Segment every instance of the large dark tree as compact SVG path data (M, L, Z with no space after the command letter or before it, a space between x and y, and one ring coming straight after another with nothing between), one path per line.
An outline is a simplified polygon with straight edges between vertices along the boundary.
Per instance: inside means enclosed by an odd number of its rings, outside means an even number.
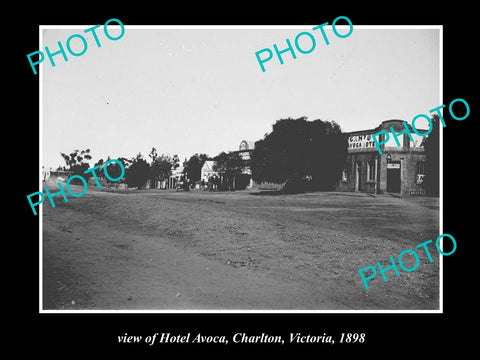
M326 121L316 120L309 124L310 129L309 134L309 146L307 146L307 174L312 175L311 184L314 189L327 190L331 190L339 179L344 168L348 152L348 146L347 137L343 134L339 125L335 121L330 122Z
M64 153L60 153L63 158L64 159L67 166L67 168L71 170L73 166L80 165L85 163L84 160L91 160L90 149L79 151L81 150L75 150L71 153L68 155Z
M439 197L439 173L440 169L439 144L440 120L437 114L435 114L431 117L433 126L432 130L423 143L425 150L426 157L424 182L423 182L425 190L428 196Z
M72 176L75 175L79 175L83 177L88 180L92 173L83 173L90 168L90 166L87 161L91 160L92 158L90 154L90 149L79 151L81 150L74 150L71 154L60 153L66 164L65 169L71 172ZM81 180L74 178L72 181L73 184L81 184Z
M150 177L152 185L159 181L168 179L171 174L172 174L172 170L176 169L179 165L179 159L177 155L172 156L161 154L163 155L158 156L156 149L153 147L149 155L152 160L150 167Z
M183 164L184 168L183 172L191 182L196 182L201 180L201 170L205 162L208 158L208 155L204 154L199 154L197 153L193 155Z
M273 130L261 140L256 142L252 157L251 167L253 179L258 182L267 182L282 183L286 181L301 190L297 187L325 190L331 189L338 180L345 163L347 152L347 141L338 123L318 120L308 121L306 117L295 119L280 119L273 126Z
M213 170L221 174L222 181L221 185L222 189L226 189L233 190L235 187L235 177L239 174L241 174L243 169L245 165L244 161L241 157L237 152L230 152L228 153L222 152L214 158L215 161L212 170Z
M115 179L119 178L122 173L122 169L120 165L119 166L117 162L112 162L108 164L108 173L111 178ZM113 181L105 177L106 181L110 183L117 183L122 182L123 179L125 179L127 169L132 161L123 157L120 157L116 159L121 162L125 171L123 178L115 181ZM105 166L103 165L110 160L110 157L108 157L104 164L103 159L99 159L101 160L95 165ZM104 171L98 172L103 176Z
M136 157L132 159L130 166L126 169L125 180L129 187L133 187L142 188L146 183L150 177L150 165L145 161L140 153Z

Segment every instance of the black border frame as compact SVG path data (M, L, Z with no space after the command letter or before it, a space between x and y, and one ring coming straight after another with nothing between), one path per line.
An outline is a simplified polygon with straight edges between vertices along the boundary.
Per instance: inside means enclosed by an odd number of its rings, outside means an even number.
M14 317L9 325L13 328L10 345L18 350L29 349L41 354L78 355L120 354L136 355L141 352L156 356L167 355L172 349L177 356L183 349L197 353L201 350L211 354L226 351L262 351L284 353L291 350L296 354L300 351L311 352L311 356L352 352L356 355L393 354L412 356L442 354L447 348L462 352L474 344L468 338L474 334L468 323L475 311L474 288L475 239L470 235L475 208L467 208L475 194L474 155L476 116L473 88L474 65L476 46L474 8L459 2L447 6L439 3L422 9L405 3L369 5L356 10L344 2L328 10L321 4L239 4L217 5L211 3L165 6L161 3L143 4L137 3L124 5L113 3L104 10L93 4L72 4L72 8L53 4L41 10L26 8L26 14L19 11L21 36L10 34L14 49L7 52L13 69L6 71L14 77L9 95L20 101L20 119L12 122L21 142L20 149L29 159L20 187L16 184L12 201L20 214L20 235L15 242L12 256L21 272L5 273L13 281L8 294L15 294L12 299ZM444 154L443 173L443 232L454 235L458 245L457 251L451 256L443 258L444 270L444 314L201 314L38 314L38 217L33 217L25 196L38 188L38 78L31 70L25 55L38 49L39 25L103 24L107 19L118 18L126 25L205 25L309 24L329 22L341 15L349 17L354 25L443 25L443 84L444 105L456 98L468 100L471 110L469 118L461 122L453 120L445 110L444 117L447 125L443 133ZM118 343L117 336L126 333L145 336L156 332L197 333L231 336L239 331L253 335L265 333L287 337L290 332L337 335L343 332L367 333L367 342L360 344L315 345L311 344L257 345L201 345L193 344L152 346Z

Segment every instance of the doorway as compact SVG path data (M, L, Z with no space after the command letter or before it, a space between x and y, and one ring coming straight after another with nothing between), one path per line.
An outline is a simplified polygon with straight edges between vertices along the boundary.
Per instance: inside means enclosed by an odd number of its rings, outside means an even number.
M400 193L401 191L401 166L400 162L391 162L387 164L387 184L386 191L392 193Z

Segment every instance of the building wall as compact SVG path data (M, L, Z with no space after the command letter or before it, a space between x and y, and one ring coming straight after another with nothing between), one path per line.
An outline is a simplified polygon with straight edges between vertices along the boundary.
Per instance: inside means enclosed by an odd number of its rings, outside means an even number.
M375 185L376 181L368 179L369 170L367 168L367 163L375 164L375 157L379 158L373 152L362 153L360 152L348 153L346 166L347 176L347 180L340 179L337 189L343 191L358 191L370 193L375 193ZM357 171L356 166L358 166L358 185L357 182ZM377 168L377 183L379 177ZM379 163L377 159L377 167Z
M422 151L409 152L407 151L403 151L401 152L390 152L392 162L400 162L401 170L401 195L411 195L411 192L418 192L423 190L423 186L418 184L417 183L417 167L419 162L426 162L426 154ZM387 192L387 156L381 156L381 167L385 170L380 172L380 189L382 193Z
M357 191L369 193L379 193L394 192L400 195L405 196L416 194L420 194L423 190L423 186L417 183L417 176L419 173L418 163L426 161L426 157L423 146L419 146L419 140L414 138L415 146L410 140L408 134L404 134L400 136L399 141L402 146L396 146L391 133L390 125L398 133L404 130L403 120L389 120L383 122L380 126L375 129L354 132L346 134L349 136L349 148L345 168L347 179L343 179L343 174L337 185L337 190L342 191ZM382 154L380 154L376 146L372 146L371 135L381 130L390 132L390 141L386 145L382 145ZM393 172L389 172L389 164L388 157L392 167L399 166L393 164L400 164L400 183L399 192L393 191L389 191L388 182L388 176L396 177L398 173ZM375 172L376 167L376 173L369 179L368 163L372 164L370 171ZM392 185L395 181L394 179L390 179ZM358 171L355 169L358 165ZM383 140L383 134L381 140Z

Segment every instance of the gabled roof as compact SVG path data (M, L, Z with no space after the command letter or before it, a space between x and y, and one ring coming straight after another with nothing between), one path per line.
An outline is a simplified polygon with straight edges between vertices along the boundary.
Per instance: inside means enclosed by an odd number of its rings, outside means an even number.
M211 160L207 160L202 167L201 172L214 172L213 167L215 161Z

